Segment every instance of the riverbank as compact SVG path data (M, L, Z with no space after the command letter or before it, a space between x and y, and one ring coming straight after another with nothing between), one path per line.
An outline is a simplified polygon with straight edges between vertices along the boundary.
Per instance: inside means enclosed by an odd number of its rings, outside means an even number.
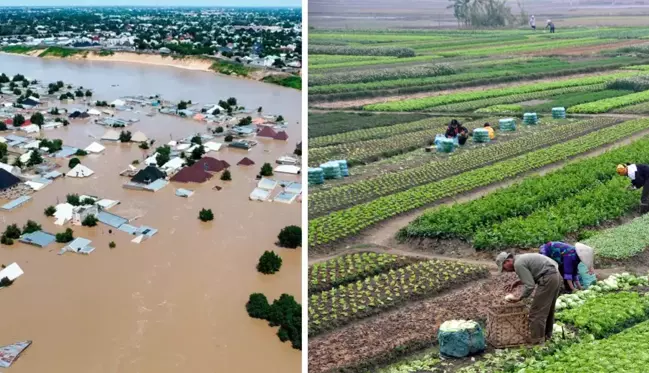
M179 68L188 70L213 72L221 75L225 75L293 88L301 90L301 77L275 71L253 68L243 65L202 57L180 57L164 56L157 54L151 54L127 52L88 51L56 47L52 48L13 48L9 51L3 48L0 53L52 59L61 59L114 62L143 64L153 66L162 66Z

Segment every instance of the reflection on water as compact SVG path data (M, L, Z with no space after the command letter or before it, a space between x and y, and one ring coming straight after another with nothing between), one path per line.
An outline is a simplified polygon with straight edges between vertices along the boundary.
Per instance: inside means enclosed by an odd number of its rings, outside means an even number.
M69 254L58 257L59 243L42 249L21 244L0 248L0 263L18 262L26 273L11 288L0 290L0 346L29 338L35 342L10 369L11 373L40 372L128 373L134 372L297 372L300 368L300 352L281 342L265 322L248 318L244 305L250 293L261 292L274 299L287 292L300 301L300 250L277 249L273 244L280 229L288 224L300 225L300 203L289 205L247 201L261 165L293 150L300 137L300 92L250 81L179 69L103 62L48 60L0 54L0 72L23 74L46 82L60 80L94 89L96 99L111 101L121 95L158 94L171 100L190 99L201 104L233 96L247 107L263 106L266 113L282 114L289 122L289 142L264 140L250 152L224 148L220 152L207 154L230 162L233 181L226 183L216 177L201 186L173 183L156 193L127 190L120 185L127 180L117 174L135 159L142 160L146 152L135 145L107 144L105 154L84 157L81 162L96 172L91 178L58 180L33 196L33 200L15 211L0 213L1 226L15 222L21 225L29 218L39 221L47 232L63 231L42 213L44 208L64 200L67 193L89 194L122 201L111 212L130 218L139 217L134 224L151 226L160 230L157 235L139 245L129 242L132 237L101 224L94 228L74 227L75 235L91 239L97 250L88 256ZM130 130L140 130L159 144L203 130L206 124L160 115L148 117L143 114L123 113L125 117L141 118ZM61 138L65 144L84 147L106 131L102 126L74 121L69 127L44 132L49 138ZM283 267L277 275L265 276L256 272L255 266L263 251L273 249L283 257ZM200 208L212 208L215 220L205 224L197 219ZM174 190L180 186L197 191L190 199L175 197ZM257 163L247 168L235 164L246 155ZM299 177L281 175L282 180L295 180ZM114 250L107 247L110 240L118 244ZM68 170L66 160L60 162L63 172ZM221 191L212 190L213 185L224 186Z

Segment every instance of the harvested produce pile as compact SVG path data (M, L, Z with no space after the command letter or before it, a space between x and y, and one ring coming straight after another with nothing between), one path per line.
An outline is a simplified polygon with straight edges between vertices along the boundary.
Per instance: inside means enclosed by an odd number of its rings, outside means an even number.
M369 252L361 252L363 253L346 254L326 261L321 263L316 263L309 267L309 293L315 293L331 289L333 287L356 281L363 278L403 267L415 262L419 259L389 254Z
M315 335L321 332L335 328L353 321L382 311L408 301L434 295L462 284L487 276L488 272L485 268L452 261L431 260L420 262L371 277L367 277L363 280L333 288L333 289L310 296L309 301L309 335Z
M376 371L375 366L392 362L402 356L435 343L438 327L446 320L458 319L485 320L490 307L503 304L506 292L504 285L510 283L517 277L513 274L504 274L484 281L473 282L462 288L437 297L410 303L398 309L382 313L370 319L361 321L309 340L309 371L318 373L344 367L365 367L364 371Z

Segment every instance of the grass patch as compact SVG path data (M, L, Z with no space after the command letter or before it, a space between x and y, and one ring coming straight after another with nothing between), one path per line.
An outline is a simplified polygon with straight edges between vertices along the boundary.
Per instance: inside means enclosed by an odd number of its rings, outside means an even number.
M38 47L24 46L5 46L0 49L2 52L18 54L26 54L39 49Z
M222 74L229 75L248 76L249 73L253 71L253 69L240 64L237 64L224 61L218 61L214 62L210 68L212 70Z
M41 53L39 55L41 58L50 56L53 57L65 58L80 54L85 56L88 52L86 51L75 49L59 47L49 47Z
M296 76L292 75L288 76L283 76L271 75L263 78L262 81L268 83L280 85L286 87L292 88L300 90L302 89L302 80L300 76Z
M99 56L103 57L107 56L111 56L114 55L114 52L110 50L106 50L102 49L96 54Z

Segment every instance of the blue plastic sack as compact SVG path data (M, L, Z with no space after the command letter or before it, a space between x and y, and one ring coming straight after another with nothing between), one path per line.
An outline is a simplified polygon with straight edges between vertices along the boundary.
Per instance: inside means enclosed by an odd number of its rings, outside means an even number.
M466 327L454 330L444 330L444 326L450 322L446 321L440 328L438 332L438 340L440 348L440 352L442 355L460 358L475 354L484 351L486 347L485 339L483 331L479 324L473 321L458 321L466 323ZM452 322L459 322L457 321L449 321Z

